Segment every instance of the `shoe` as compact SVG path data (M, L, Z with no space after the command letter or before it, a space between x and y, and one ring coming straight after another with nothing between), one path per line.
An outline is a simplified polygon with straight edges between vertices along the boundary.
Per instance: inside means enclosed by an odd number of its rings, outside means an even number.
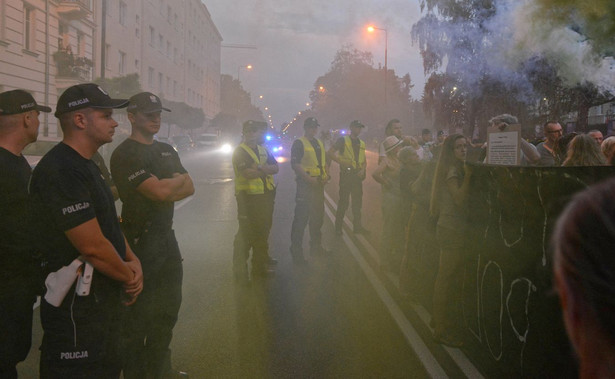
M432 334L434 340L438 343L449 347L458 348L463 346L463 341L448 334L441 334L439 335L434 333L433 336Z
M274 258L270 257L269 256L267 263L270 266L276 266L278 264L278 260Z
M368 230L362 227L358 227L353 229L353 233L356 234L368 235L371 233Z

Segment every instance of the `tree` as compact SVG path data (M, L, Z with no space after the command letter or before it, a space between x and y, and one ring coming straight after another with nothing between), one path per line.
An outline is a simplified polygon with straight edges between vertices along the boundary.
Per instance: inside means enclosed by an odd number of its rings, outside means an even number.
M397 118L407 125L410 119L410 91L412 87L411 80L408 74L401 78L397 77L392 69L386 72L387 88L386 105L384 93L384 68L374 68L371 53L359 51L351 45L344 45L336 54L332 62L330 70L324 75L317 78L310 96L313 111L321 124L329 129L336 129L347 128L350 122L356 119L368 126L367 135L378 136L382 134L381 130L390 118Z
M188 130L196 129L204 126L205 116L201 108L196 108L188 105L182 102L176 102L162 99L162 103L172 111L165 115L165 122L176 125L183 129Z
M135 73L129 75L110 78L97 78L94 82L103 88L113 98L128 98L143 91L139 79L139 75Z
M221 112L216 116L212 122L212 126L225 132L230 133L240 133L242 123L247 120L265 121L264 117L261 110L252 104L250 93L245 91L238 80L234 79L229 75L221 75Z

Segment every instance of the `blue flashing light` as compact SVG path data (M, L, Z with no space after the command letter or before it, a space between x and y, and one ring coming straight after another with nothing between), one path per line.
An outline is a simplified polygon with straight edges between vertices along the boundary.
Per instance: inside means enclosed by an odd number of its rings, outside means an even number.
M265 137L267 141L271 141L272 140L272 136L270 135L266 135Z

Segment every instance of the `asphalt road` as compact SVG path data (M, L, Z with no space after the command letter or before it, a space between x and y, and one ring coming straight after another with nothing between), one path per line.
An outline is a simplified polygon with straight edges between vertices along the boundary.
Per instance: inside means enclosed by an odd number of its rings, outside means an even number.
M184 259L183 301L172 344L174 367L189 373L191 378L227 377L231 378L338 377L480 377L480 373L470 364L460 350L445 348L429 340L428 314L423 308L400 297L395 290L396 277L379 273L373 246L377 246L380 226L379 187L369 176L365 183L364 207L365 226L373 232L366 238L346 233L342 238L334 236L332 222L337 194L335 180L328 187L328 209L323 230L323 242L333 251L330 256L307 257L308 267L294 266L289 253L290 231L294 208L294 177L288 159L281 159L273 227L270 238L271 255L280 261L274 278L252 281L250 286L240 286L233 282L231 257L233 237L237 229L233 176L230 156L211 151L195 151L182 154L182 160L195 182L196 192L193 197L177 203L174 226ZM20 377L37 377L40 339L42 334L37 308L35 312L33 347L27 360L19 366ZM376 167L375 154L368 153L370 172Z

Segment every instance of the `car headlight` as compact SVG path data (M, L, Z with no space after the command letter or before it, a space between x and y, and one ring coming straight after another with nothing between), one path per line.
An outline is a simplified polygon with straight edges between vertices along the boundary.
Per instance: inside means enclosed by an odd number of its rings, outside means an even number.
M230 144L226 143L224 144L222 144L219 150L223 153L228 153L232 152L232 146Z

